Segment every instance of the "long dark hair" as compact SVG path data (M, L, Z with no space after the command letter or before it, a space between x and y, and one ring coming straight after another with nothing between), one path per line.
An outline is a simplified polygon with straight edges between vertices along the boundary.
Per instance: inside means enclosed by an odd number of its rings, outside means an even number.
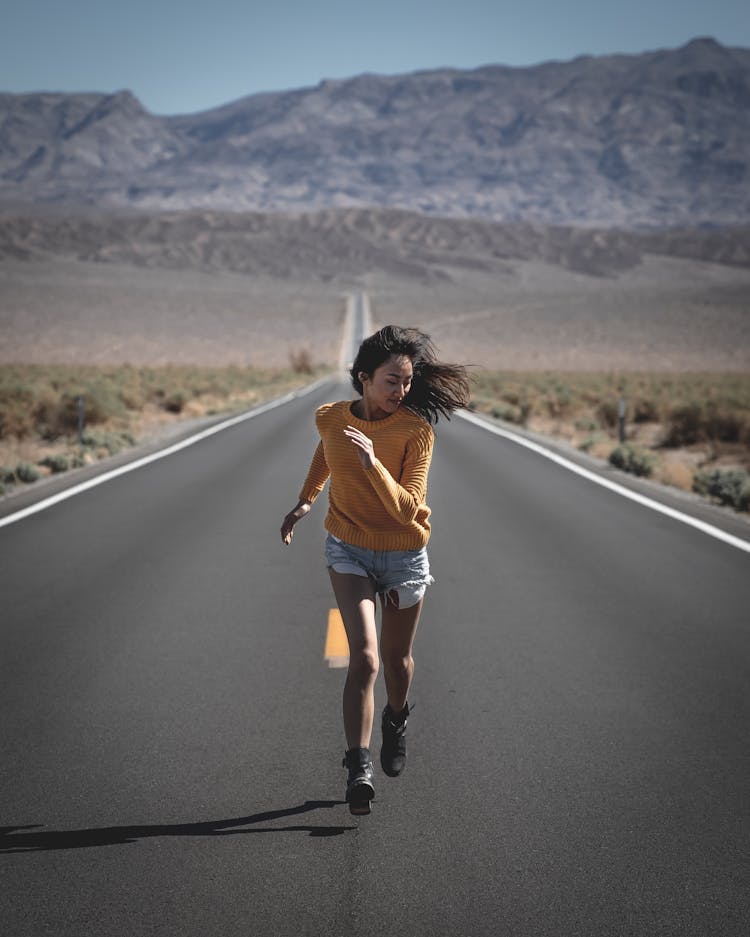
M361 371L371 376L375 370L393 355L406 356L412 361L413 377L410 390L402 404L432 423L437 423L440 414L449 419L452 412L468 405L470 394L469 377L465 366L439 362L430 336L416 329L388 325L364 340L360 346L350 372L353 386L359 394L363 394L363 387L358 375Z

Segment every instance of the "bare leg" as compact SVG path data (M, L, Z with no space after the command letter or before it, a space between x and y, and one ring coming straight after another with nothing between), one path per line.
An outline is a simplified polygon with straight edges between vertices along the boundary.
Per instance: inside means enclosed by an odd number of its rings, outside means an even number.
M403 609L397 608L389 598L386 602L383 596L382 611L381 642L380 646L388 701L393 712L398 714L405 707L414 672L414 661L411 654L423 603L421 599L416 605Z
M373 584L369 578L348 574L342 574L329 569L330 578L346 632L349 645L349 666L343 694L343 716L347 748L369 748L374 716L374 689L379 667L375 610L375 593Z

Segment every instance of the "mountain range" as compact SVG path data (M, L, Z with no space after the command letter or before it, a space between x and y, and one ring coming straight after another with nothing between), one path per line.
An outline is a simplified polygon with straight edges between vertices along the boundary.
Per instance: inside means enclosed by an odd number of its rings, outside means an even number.
M364 75L297 90L253 95L201 114L154 116L128 90L113 94L0 94L0 204L17 207L37 204L160 211L169 210L296 212L333 208L395 208L438 216L623 229L744 225L750 216L750 50L726 47L709 38L694 40L681 48L634 55L588 57L521 68L493 65L471 70L442 69L395 76Z

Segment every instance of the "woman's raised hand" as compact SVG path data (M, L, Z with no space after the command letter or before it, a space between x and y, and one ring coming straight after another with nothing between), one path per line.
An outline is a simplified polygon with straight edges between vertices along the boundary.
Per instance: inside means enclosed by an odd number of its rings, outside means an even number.
M353 443L357 449L357 453L363 467L367 469L371 468L375 460L374 450L372 440L354 426L347 426L344 433Z

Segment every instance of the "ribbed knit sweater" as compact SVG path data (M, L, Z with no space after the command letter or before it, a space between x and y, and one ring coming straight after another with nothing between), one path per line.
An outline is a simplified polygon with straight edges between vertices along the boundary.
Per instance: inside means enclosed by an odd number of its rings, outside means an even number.
M368 421L357 418L351 411L352 401L343 401L321 406L316 412L316 425L321 436L299 498L313 503L330 477L329 508L324 527L333 535L350 544L372 550L416 550L427 544L430 535L429 508L426 503L427 480L434 442L433 430L429 423L415 413L403 407L382 420ZM366 470L360 462L357 448L343 432L348 425L356 427L372 440L375 457L372 467Z

